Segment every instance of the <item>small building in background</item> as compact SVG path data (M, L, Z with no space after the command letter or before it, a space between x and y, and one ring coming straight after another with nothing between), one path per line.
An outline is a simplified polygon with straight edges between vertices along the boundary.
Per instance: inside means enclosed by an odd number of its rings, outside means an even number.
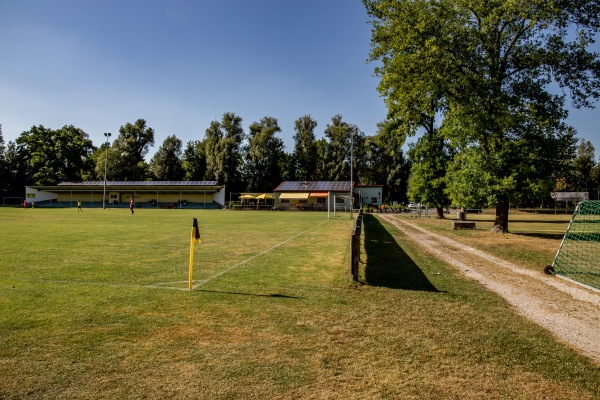
M358 185L353 188L351 197L351 181L283 181L274 191L275 200L274 205L274 209L324 210L331 209L342 211L350 210L351 207L358 208L365 204L376 206L382 205L382 185Z
M352 203L350 194L351 188L351 181L284 181L274 190L275 202L274 209L321 210L325 211L329 209L342 210L350 210Z
M383 185L358 185L354 186L354 196L358 196L358 200L361 206L369 205L374 207L378 207L382 205L383 201L382 200Z

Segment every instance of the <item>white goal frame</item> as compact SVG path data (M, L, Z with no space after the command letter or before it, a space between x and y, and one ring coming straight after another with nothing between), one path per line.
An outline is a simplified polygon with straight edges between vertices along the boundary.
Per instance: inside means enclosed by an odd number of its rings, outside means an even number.
M23 197L13 196L14 197L8 196L7 197L3 197L3 205L6 205L6 199L19 199L19 202L15 203L10 203L10 205L22 205L23 203Z

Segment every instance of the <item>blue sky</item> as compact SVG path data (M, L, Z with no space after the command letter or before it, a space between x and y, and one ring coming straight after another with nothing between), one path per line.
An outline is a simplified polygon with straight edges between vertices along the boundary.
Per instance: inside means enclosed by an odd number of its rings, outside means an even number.
M233 112L242 117L244 128L265 116L278 118L287 152L293 151L294 120L309 113L318 123L316 133L319 138L334 115L342 114L345 121L355 124L367 135L375 133L377 123L386 117L386 109L376 90L378 80L373 75L374 63L366 63L370 47L370 27L361 0L27 0L0 0L0 121L5 142L16 139L23 131L40 124L52 129L72 124L86 131L96 146L102 145L104 132L112 132L114 140L120 126L143 117L155 131L155 145L150 154L155 152L167 136L175 135L184 142L202 139L211 121L220 119L224 112ZM600 110L573 111L568 121L580 132L578 136L592 141L600 156Z

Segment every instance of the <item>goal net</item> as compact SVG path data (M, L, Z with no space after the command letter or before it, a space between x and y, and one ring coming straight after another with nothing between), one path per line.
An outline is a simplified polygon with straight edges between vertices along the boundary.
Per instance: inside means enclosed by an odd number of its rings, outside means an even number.
M23 202L23 198L21 197L3 197L3 201L2 204L5 205L21 205Z
M600 201L581 201L577 206L552 265L554 273L558 275L600 290Z

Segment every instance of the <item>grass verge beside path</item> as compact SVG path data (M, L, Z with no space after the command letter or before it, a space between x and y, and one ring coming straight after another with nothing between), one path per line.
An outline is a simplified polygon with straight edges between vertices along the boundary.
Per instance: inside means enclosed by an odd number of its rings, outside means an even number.
M476 223L476 230L452 230L450 221L455 220L457 215L446 214L446 219L426 218L412 218L407 215L395 215L399 218L405 218L435 232L441 233L472 247L482 250L535 271L542 271L545 266L552 263L571 219L571 215L559 214L539 214L511 211L509 218L509 234L494 234L490 232L494 222L495 215L489 211L483 214L467 214L467 219Z
M506 398L600 399L600 370L583 357L555 342L548 333L517 315L503 300L417 250L394 228L365 217L363 261L375 278L372 285L356 285L349 282L349 236L353 223L348 219L327 220L325 213L292 213L166 210L140 210L131 218L126 210L74 210L42 210L0 209L0 392L0 399L41 398L84 398L313 399L461 399ZM208 279L236 264L244 263L191 292L179 289L187 287L188 248L192 217L199 219L203 243L196 248L196 280Z

